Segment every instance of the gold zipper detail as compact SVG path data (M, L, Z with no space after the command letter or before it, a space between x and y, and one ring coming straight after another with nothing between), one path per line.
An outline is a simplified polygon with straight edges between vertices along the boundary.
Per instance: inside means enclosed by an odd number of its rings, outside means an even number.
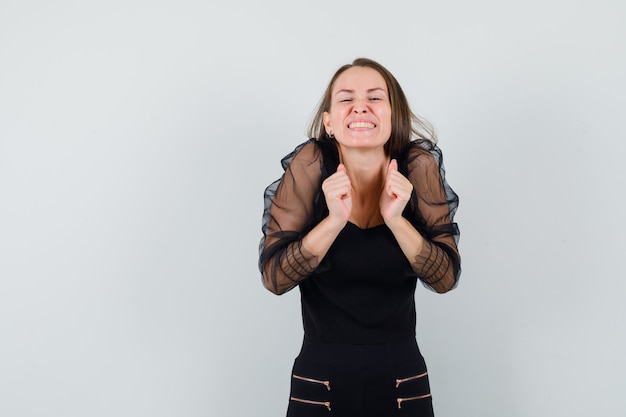
M326 407L328 411L331 411L331 403L329 402L315 401L302 399L294 397L290 397L291 400L298 402L314 405L322 405Z
M431 397L431 394L425 394L427 395L415 396L417 397L401 398L397 398L398 409L401 409L402 407L402 403L406 401L410 401L415 400L422 399L426 398Z
M402 379L396 379L396 388L398 388L402 383L417 379L421 378L427 375L428 373L429 372L424 372L424 373L414 376Z
M329 391L331 390L330 383L329 381L324 381L310 378L304 377L297 375L293 374L295 375L292 375L293 378L308 382L319 384L326 386L327 390Z

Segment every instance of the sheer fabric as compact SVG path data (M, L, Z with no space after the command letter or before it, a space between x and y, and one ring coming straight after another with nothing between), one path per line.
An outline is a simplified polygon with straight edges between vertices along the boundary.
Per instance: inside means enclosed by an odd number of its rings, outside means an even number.
M315 272L329 267L323 261L307 251L302 244L302 237L328 214L321 185L328 176L335 172L339 162L336 144L309 139L281 160L285 172L281 178L268 186L265 191L262 227L263 236L259 248L259 265L265 287L276 294L285 293ZM441 150L434 143L424 140L412 141L401 154L391 156L399 161L399 169L413 184L414 192L403 214L424 238L423 249L410 260L412 271L426 287L438 292L448 291L457 285L460 274L460 259L457 247L459 230L453 218L458 205L458 197L446 181Z

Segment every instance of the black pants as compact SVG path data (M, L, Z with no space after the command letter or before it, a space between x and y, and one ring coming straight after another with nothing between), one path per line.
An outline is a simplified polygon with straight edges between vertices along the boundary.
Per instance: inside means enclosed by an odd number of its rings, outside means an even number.
M291 390L287 417L310 417L323 416L344 417L433 416L432 401L425 362L414 339L408 341L371 345L353 345L304 341L301 351L294 364L291 381Z

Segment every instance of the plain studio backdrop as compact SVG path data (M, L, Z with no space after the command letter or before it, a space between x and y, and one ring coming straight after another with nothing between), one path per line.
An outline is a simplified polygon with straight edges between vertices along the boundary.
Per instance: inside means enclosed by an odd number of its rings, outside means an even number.
M417 286L418 340L429 367L436 414L442 417L625 416L626 406L624 231L626 68L626 3L620 0L574 1L264 1L1 1L0 6L0 416L185 416L281 416L286 411L291 367L302 339L298 289L278 298L263 288L257 262L264 188L281 175L280 159L306 138L306 127L334 69L362 55L379 61L397 76L415 111L437 127L449 182L461 197L458 215L463 271L459 288L443 296Z

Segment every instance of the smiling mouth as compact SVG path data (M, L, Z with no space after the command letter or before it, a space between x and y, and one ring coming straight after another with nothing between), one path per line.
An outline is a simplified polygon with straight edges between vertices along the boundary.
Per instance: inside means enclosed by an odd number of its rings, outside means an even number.
M348 128L353 129L364 128L368 128L370 129L375 127L375 124L368 122L353 122L348 125Z

